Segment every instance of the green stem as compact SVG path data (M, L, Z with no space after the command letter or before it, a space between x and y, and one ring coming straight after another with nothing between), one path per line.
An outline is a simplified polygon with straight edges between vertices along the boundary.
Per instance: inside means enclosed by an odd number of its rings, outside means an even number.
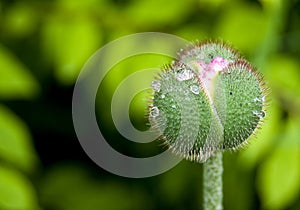
M222 152L218 152L212 157L203 164L204 168L203 169L203 184L204 192L203 190L204 200L204 210L222 210L223 208L222 201L223 197L222 186L222 175L223 171L222 156Z

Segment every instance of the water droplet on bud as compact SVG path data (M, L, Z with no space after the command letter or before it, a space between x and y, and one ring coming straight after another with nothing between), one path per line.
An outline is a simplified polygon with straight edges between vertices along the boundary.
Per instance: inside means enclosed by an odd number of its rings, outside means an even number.
M259 98L255 97L257 98L254 98L254 102L257 103L262 102L264 100Z
M262 111L254 110L252 113L256 116L262 118L264 118L265 117L265 113L262 109Z
M200 90L198 86L196 85L192 85L191 84L190 89L194 94L199 94L200 92Z
M160 91L161 85L160 81L156 80L152 81L152 82L151 86L152 84L152 88L155 92L159 92Z
M154 107L150 108L150 115L151 117L155 117L159 116L159 109L157 107Z
M263 118L265 117L265 112L263 111L260 112L260 117Z
M176 79L179 81L183 81L188 80L193 78L193 72L190 70L184 69L176 73Z

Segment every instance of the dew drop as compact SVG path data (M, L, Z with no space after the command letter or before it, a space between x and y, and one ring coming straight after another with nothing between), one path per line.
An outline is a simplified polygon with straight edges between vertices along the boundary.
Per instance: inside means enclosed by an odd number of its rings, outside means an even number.
M152 85L151 83L152 88L155 92L159 92L161 87L161 84L159 80L156 80L152 81Z
M263 118L265 117L265 113L262 109L262 111L255 110L251 112L253 113L253 114L258 117Z
M191 84L190 89L194 94L199 94L200 92L200 90L198 86L196 85L192 85Z
M155 117L159 116L159 109L158 108L154 106L155 107L150 108L150 115L151 117Z
M189 91L188 90L184 90L184 95L188 95Z
M255 99L254 97L254 102L257 103L257 102L261 102L262 100L256 97Z
M174 103L171 107L175 109L176 107L176 105Z
M164 99L165 97L164 93L163 95L162 93L161 98Z
M262 111L260 113L260 117L263 118L264 118L266 114L264 113L266 112Z
M193 73L192 71L187 69L184 69L176 73L176 79L179 81L183 81L188 80L192 78L193 78Z

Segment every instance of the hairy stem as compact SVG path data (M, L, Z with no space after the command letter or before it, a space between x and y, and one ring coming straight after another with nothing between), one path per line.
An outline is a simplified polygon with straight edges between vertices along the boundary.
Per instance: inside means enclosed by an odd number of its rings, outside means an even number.
M222 186L222 175L223 171L222 156L222 152L217 152L214 156L207 160L203 165L204 166L203 171L203 175L204 193L203 191L204 199L204 209L207 210L222 210L223 208L222 201L223 197Z

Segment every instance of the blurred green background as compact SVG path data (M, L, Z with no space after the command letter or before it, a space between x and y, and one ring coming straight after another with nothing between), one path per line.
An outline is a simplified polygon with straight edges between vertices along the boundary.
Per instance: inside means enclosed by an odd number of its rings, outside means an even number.
M86 61L101 46L121 36L137 32L152 31L164 32L177 35L190 41L221 38L239 49L265 76L266 80L272 91L270 95L271 101L266 119L267 123L246 149L237 153L224 153L224 210L243 210L264 209L276 210L287 209L300 210L300 27L300 2L296 0L100 0L77 1L73 0L27 0L0 0L0 7L0 210L104 210L202 209L202 165L184 161L171 170L158 176L144 179L130 179L117 176L104 171L90 160L80 147L73 128L71 108L73 88L78 74ZM145 55L127 59L113 68L100 86L97 103L97 114L100 126L112 146L122 153L138 157L145 157L159 153L161 149L157 142L142 145L128 141L117 132L112 122L110 114L110 100L115 89L124 78L135 71L145 68L160 67L170 60L161 56ZM131 104L130 115L132 123L141 130L147 129L147 120L143 117L146 103L144 92L135 97Z

